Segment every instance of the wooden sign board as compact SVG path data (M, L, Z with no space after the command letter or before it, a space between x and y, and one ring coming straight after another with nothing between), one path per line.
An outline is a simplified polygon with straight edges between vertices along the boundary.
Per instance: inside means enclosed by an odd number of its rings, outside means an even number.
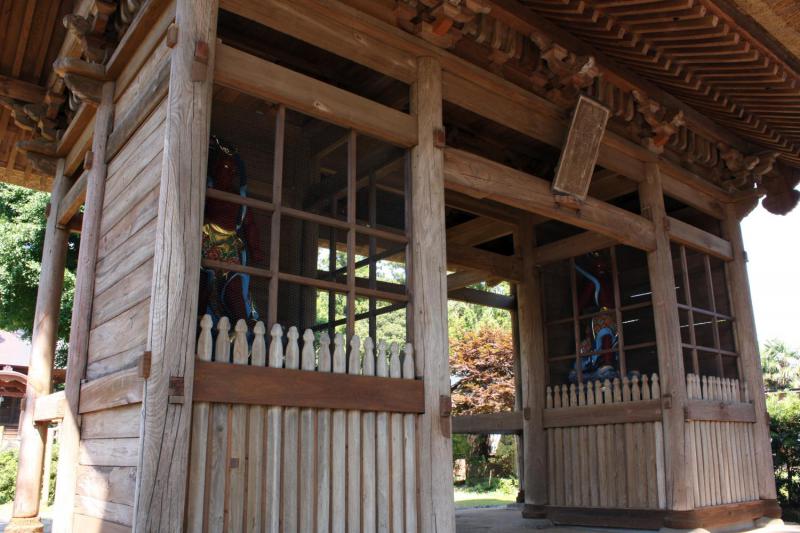
M586 198L596 162L598 158L600 145L610 113L607 108L585 96L581 96L576 107L552 185L552 192L566 194L581 200Z

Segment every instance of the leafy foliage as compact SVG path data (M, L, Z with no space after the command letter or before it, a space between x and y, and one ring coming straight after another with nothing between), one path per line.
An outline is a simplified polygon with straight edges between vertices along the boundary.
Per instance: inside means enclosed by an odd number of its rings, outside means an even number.
M770 416L770 430L772 443L773 461L775 468L779 502L784 506L800 507L800 395L791 393L779 394L768 394L767 401L767 409Z
M450 358L451 374L459 381L452 386L453 413L459 415L513 410L515 394L514 373L514 352L511 331L490 325L483 325L476 331L467 331L460 337L450 337Z
M18 460L18 451L14 449L10 449L0 453L0 505L13 500L15 493L15 489Z
M774 339L766 342L762 349L761 358L765 387L771 391L800 388L800 353L789 348L784 342Z
M28 339L32 332L46 222L45 213L49 195L13 185L0 183L0 329L22 332ZM58 336L63 349L68 339L75 279L74 272L77 260L77 237L73 235L70 240L67 258L67 268L62 296ZM65 363L62 356L61 367Z

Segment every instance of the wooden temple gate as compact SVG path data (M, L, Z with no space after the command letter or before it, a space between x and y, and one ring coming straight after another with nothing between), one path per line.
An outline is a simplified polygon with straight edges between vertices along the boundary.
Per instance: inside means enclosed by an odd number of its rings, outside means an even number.
M66 236L72 224L82 231L66 390L62 398L50 393L49 363L38 370L24 419L30 442L14 513L20 524L37 516L37 440L42 424L62 419L56 531L454 531L451 432L505 432L522 437L524 516L574 524L651 528L723 525L776 514L760 368L739 222L762 192L754 183L790 184L773 157L739 152L749 146L688 107L675 108L677 101L632 74L596 64L570 48L581 47L512 1L374 3L357 0L176 0L146 3L117 30L122 37L113 54L93 54L97 39L71 37L68 55L57 69L69 88L70 125L55 148L25 145L56 173L41 287L61 287ZM447 297L511 309L516 323L519 385L516 411L451 420ZM74 33L98 31L107 2L84 1ZM53 362L53 318L34 351ZM510 296L473 287L484 280L510 282ZM397 326L389 343L378 334L379 319ZM36 307L43 312L58 305L55 290ZM238 285L240 302L225 292L234 277ZM226 237L242 249L213 248ZM207 287L223 279L223 291Z

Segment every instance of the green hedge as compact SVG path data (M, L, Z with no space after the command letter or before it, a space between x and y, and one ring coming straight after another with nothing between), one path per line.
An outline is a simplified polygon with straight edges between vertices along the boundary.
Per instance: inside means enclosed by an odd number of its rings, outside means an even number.
M782 507L792 509L800 509L800 395L793 393L779 393L767 395L767 408L770 418L770 428L772 444L773 462L775 469L778 500Z

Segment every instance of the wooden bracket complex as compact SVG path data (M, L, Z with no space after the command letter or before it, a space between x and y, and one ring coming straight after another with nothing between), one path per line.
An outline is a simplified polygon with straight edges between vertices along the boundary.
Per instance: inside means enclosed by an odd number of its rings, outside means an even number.
M198 40L195 46L194 58L192 66L191 80L197 82L206 80L208 67L209 55L209 47L207 42Z

